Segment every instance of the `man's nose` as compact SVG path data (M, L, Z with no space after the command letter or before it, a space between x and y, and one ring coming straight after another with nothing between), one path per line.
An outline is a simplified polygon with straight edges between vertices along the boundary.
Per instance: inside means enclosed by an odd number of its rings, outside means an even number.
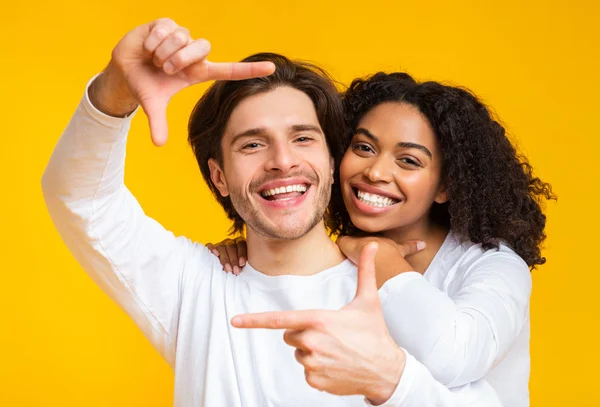
M298 167L300 163L299 155L293 145L287 141L277 141L272 146L269 153L269 160L267 164L267 169L271 171L279 171L283 173L286 173Z

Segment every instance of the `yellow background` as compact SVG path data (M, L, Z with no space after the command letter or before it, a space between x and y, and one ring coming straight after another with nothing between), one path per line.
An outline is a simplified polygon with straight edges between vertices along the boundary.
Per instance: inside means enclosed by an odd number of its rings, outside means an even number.
M598 387L600 353L597 348L600 275L597 257L597 209L599 172L595 165L600 147L598 127L600 8L598 1L502 1L339 1L313 0L291 1L151 1L36 1L3 2L0 53L2 136L0 151L1 190L0 343L0 406L119 406L136 407L169 406L172 402L172 373L130 321L83 273L58 237L45 210L40 191L40 177L54 145L82 95L87 80L107 64L112 47L130 28L165 15L213 42L212 60L236 60L263 49L319 62L342 82L378 70L405 70L422 79L441 80L470 87L494 108L542 178L552 183L560 201L548 205L547 265L534 272L534 292L532 302L532 365L531 388L532 406L600 406ZM145 116L140 113L135 120L129 146L126 181L149 214L177 233L205 242L223 239L228 223L202 181L186 139L187 116L205 86L185 90L173 100L169 110L171 140L164 149L151 146Z

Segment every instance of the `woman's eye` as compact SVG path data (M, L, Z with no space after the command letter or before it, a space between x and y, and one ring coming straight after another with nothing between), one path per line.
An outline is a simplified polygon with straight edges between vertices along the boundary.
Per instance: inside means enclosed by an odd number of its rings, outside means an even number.
M420 166L420 163L417 161L411 158L407 157L404 157L400 159L401 162L405 164L408 164L409 166L418 167Z
M359 152L368 153L373 151L370 146L367 145L362 143L357 143L359 144L354 144L352 148L356 151Z

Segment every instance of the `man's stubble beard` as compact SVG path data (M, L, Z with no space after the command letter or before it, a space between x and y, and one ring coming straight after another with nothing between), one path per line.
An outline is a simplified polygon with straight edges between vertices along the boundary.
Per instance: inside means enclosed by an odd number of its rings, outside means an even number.
M272 224L258 209L251 206L242 189L234 187L230 189L230 198L235 210L245 222L247 228L251 228L256 233L268 239L285 240L292 240L299 239L310 231L323 220L326 211L331 197L331 178L327 182L323 182L315 194L314 202L315 206L312 217L309 222L296 228L291 228L285 229ZM282 210L284 216L294 216L295 211L291 210Z

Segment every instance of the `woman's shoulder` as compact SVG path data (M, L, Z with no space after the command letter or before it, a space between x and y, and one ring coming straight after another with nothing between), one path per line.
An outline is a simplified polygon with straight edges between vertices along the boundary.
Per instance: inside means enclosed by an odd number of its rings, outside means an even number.
M504 279L517 280L521 283L529 285L531 280L530 269L526 263L514 250L504 243L500 243L498 247L486 249L479 243L475 243L469 240L460 239L456 234L450 232L439 253L440 258L437 267L446 270L445 274L447 278L463 280L468 278L487 279L498 277Z

